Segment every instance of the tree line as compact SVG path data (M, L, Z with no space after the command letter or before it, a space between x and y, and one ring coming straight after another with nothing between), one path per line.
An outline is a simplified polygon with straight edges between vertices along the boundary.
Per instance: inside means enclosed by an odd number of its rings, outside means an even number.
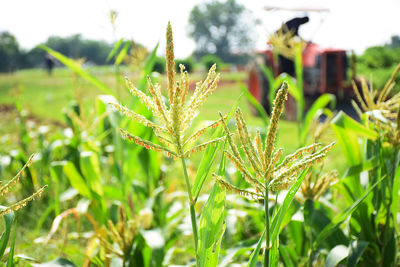
M211 54L220 58L225 62L231 63L244 64L248 59L248 52L252 50L253 40L254 40L253 29L257 22L253 19L249 12L244 6L239 4L234 0L228 0L223 2L211 0L194 7L190 13L188 35L196 41L196 48L193 55L199 61L203 56ZM78 34L66 38L53 36L49 38L44 44L49 47L71 58L85 58L86 62L98 65L109 64L106 61L107 56L114 45L103 41L87 40ZM39 48L36 47L30 50L21 49L15 37L10 32L0 32L0 72L11 72L19 69L39 67L44 64L45 58L45 52Z
M68 37L61 37L55 36L49 37L47 41L43 44L71 58L85 58L86 62L98 65L103 65L107 64L106 59L113 46L114 45L104 41L84 39L79 33ZM15 36L8 32L0 32L0 72L12 72L18 69L23 69L41 67L45 61L45 51L37 47L35 47L29 50L25 50L20 47Z

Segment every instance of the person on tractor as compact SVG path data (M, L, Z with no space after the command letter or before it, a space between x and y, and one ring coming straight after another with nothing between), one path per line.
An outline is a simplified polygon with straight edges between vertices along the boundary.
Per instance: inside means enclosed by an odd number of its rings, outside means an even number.
M275 32L275 36L276 42L272 41L271 43L275 43L277 50L280 51L278 56L280 61L281 71L293 76L295 75L294 60L293 62L295 48L293 44L295 43L293 38L299 35L299 27L309 21L309 16L303 17L297 17L290 20L284 23L280 29Z
M298 35L299 27L302 25L308 22L309 21L309 17L307 16L303 17L297 17L290 20L284 23L282 27L282 33L286 33L291 32L293 36L300 36Z

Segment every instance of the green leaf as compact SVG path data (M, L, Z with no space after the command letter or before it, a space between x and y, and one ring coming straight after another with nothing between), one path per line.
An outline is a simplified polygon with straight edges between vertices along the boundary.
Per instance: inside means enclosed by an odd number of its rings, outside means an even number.
M63 175L63 167L66 163L63 161L55 161L50 164L50 175L52 179L52 186L54 189L54 196L53 201L55 213L55 216L58 216L60 213L60 192L60 182L62 181Z
M303 89L303 73L302 54L302 50L303 50L301 42L299 42L296 46L296 51L294 63L295 63L296 83L298 92L300 96L300 100L297 102L298 106L297 118L300 123L303 119L303 114L305 107L305 99Z
M348 208L336 216L335 217L319 234L313 244L313 249L317 249L323 240L324 240L332 233L337 229L338 229L343 222L349 217L369 194L384 178L383 178L379 180L367 190L363 196L356 201Z
M279 255L278 246L277 248L279 241L278 243L278 239L277 242L273 242L273 245L271 249L270 248L269 257L269 266L272 267L278 267L279 263Z
M15 216L14 212L13 211L3 216L5 224L5 230L2 234L0 240L0 259L4 254L4 252L7 246L10 235L11 229L13 222L14 222ZM1 208L5 208L6 207L0 206Z
M87 182L88 187L94 192L95 192L100 196L104 195L103 194L102 186L100 180L101 176L100 165L98 155L92 152L88 151L84 151L80 153L80 166L83 174Z
M151 266L162 266L162 262L164 257L164 252L165 240L162 232L160 228L156 228L151 230L141 231L141 233L148 246L150 249L151 259L152 263ZM145 260L145 262L147 261L149 260Z
M360 164L349 167L346 171L343 177L347 177L355 175L357 175L362 172L370 170L378 166L379 164L379 158L375 156L375 157L368 159L370 160L365 161Z
M301 185L308 171L308 169L305 169L297 180L295 184L293 184L289 191L287 193L283 203L274 217L273 217L270 230L271 230L271 240L275 243L279 235L282 222L285 216L286 212L289 208L291 203L294 198L294 197Z
M368 246L368 242L359 240L355 240L357 241L352 242L350 246L350 251L347 262L347 267L355 267L358 261L363 253L367 247Z
M39 45L38 47L44 50L62 63L81 77L99 89L104 93L114 95L114 92L110 90L107 86L95 77L83 69L82 66L75 61L48 47L44 45Z
M254 97L248 90L246 86L244 84L240 83L239 85L242 92L250 103L255 107L257 111L260 115L261 116L264 123L264 124L268 124L269 121L268 116L264 108Z
M215 183L201 214L199 226L199 251L198 249L199 257L199 266L203 267L213 266L217 266L220 247L221 240L225 229L225 225L224 221L225 217L225 202L226 190L217 183Z
M81 195L86 197L90 199L92 199L92 197L91 193L84 180L77 170L72 162L67 162L64 166L63 170L65 174L69 180L72 187L76 189Z
M394 217L394 221L395 225L399 225L396 223L398 222L397 218L398 208L399 195L400 183L400 167L399 163L400 159L400 151L397 151L396 157L395 157L397 165L396 163L394 166L395 170L394 171L394 175L392 193L392 201L391 210Z
M324 108L330 103L335 103L336 99L335 95L329 94L324 94L320 96L319 96L316 101L315 101L307 112L305 117L304 122L301 128L300 137L304 143L306 139L309 134L310 130L309 128L318 111Z
M340 111L335 117L332 121L332 124L338 127L345 129L346 131L350 131L358 135L359 136L365 137L372 140L376 140L378 137L378 133L366 127L353 119L342 111Z
M205 151L199 166L194 183L192 187L192 193L194 197L194 198L196 202L198 197L205 180L209 173L216 157L218 153L217 153L223 145L221 141L215 145L211 146L209 145ZM223 129L219 127L218 127L214 133L212 137L213 138L218 136L219 137L223 135Z
M334 267L347 257L348 257L349 253L349 248L343 245L338 245L331 250L326 259L326 261L324 267Z
M249 261L247 265L247 267L255 267L258 261L258 258L263 241L264 243L265 237L266 232L264 231L259 240L256 246L256 247L252 253L251 253Z
M362 159L362 154L359 147L357 135L354 132L348 131L345 129L332 124L331 125L331 126L336 136L337 140L341 147L345 157L349 165L352 166L358 165L362 164L363 158Z
M115 65L119 66L122 62L127 54L129 47L130 49L131 43L130 41L126 41L124 46L119 53L115 61Z
M7 265L5 266L10 267L11 267L15 266L14 262L14 258L15 242L17 230L16 232L16 227L15 225L14 230L13 236L12 238L11 245L8 257Z
M216 157L217 153L222 146L222 142L219 142L217 145L209 146L207 148L200 163L192 188L192 194L196 202L202 187L205 181L206 177L207 177ZM220 125L214 132L211 139L214 139L220 137L224 134L223 127ZM242 95L240 95L233 106L230 112L227 116L227 121L231 118L235 111L238 105Z
M275 86L275 80L273 72L271 68L266 66L263 64L259 64L259 66L267 80L269 84L269 91L268 100L271 108L273 106L273 102L274 100L277 87L273 87Z
M30 264L34 267L75 267L77 266L70 261L64 258L57 258L49 262L39 264L33 263Z
M286 246L282 244L280 244L279 247L279 252L282 260L284 264L284 266L289 267L295 267L291 259L289 250L288 246Z
M383 248L384 254L382 255L383 259L382 266L397 266L396 261L396 255L398 251L396 243L396 232L395 228L392 227L388 229L388 231L384 234L386 234L386 238L385 236L386 241Z
M115 56L119 48L122 44L124 40L122 37L121 39L117 41L113 47L113 48L110 52L107 57L106 62L108 62L112 59L111 58Z

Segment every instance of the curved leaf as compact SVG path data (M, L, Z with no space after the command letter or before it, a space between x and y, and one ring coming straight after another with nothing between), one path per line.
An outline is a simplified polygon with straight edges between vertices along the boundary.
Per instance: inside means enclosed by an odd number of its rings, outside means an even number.
M367 247L369 242L357 240L351 243L350 252L348 258L347 267L355 267L356 265L356 264Z
M305 118L304 117L304 122L302 126L300 134L300 138L304 141L309 133L309 128L318 111L324 108L330 103L334 103L336 102L336 98L334 95L330 94L324 94L320 96L319 96L316 101L315 101L307 112Z
M334 267L338 264L344 259L348 257L349 253L349 248L343 245L338 245L331 250L326 259L326 261L324 267Z
M367 190L363 196L353 203L353 205L348 208L344 211L336 216L320 233L317 237L313 244L313 246L314 250L319 247L319 246L323 240L324 240L340 226L356 209L369 194L384 178L383 178L379 180Z
M265 234L266 232L264 231L259 240L256 247L252 253L251 253L249 261L247 265L247 267L255 267L258 261L258 256L260 252L261 246L263 242L265 239Z
M68 162L64 165L63 169L65 174L69 180L72 187L76 189L81 195L86 197L90 199L92 199L92 195L84 180L80 174L77 170L72 162Z
M294 198L294 197L301 185L308 171L308 167L307 169L305 169L297 180L295 184L293 184L289 191L287 193L282 205L274 217L272 221L270 231L271 229L271 238L272 242L276 242L278 238L280 230L281 225L286 213L286 212L289 208L291 203Z
M112 91L103 83L94 76L82 68L82 66L72 59L71 59L56 51L55 51L48 47L44 45L39 45L38 47L44 50L62 63L81 77L99 89L107 94L115 95L113 91Z
M248 88L242 83L239 85L241 90L244 94L247 99L254 107L260 115L261 116L264 123L265 124L267 124L269 121L268 116L264 108L254 97L248 90Z
M225 228L224 218L226 190L217 183L215 183L200 217L199 230L199 251L198 249L199 257L199 266L205 267L212 266L217 266L219 253L220 245Z
M12 225L14 221L15 217L14 211L9 213L4 215L5 226L5 230L2 234L0 240L0 258L2 257L7 246L10 235Z

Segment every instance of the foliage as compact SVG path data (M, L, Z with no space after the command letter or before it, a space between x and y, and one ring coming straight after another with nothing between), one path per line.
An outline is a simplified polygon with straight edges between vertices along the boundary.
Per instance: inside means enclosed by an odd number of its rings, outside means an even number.
M201 57L207 54L213 54L230 63L234 57L232 54L247 51L252 47L252 29L256 23L244 6L240 5L234 0L229 0L224 2L212 1L195 6L190 13L189 22L189 33L196 43L196 49L195 53L196 57Z
M391 43L381 46L375 46L367 48L361 55L357 57L357 72L361 74L369 80L374 89L378 89L383 88L385 84L387 79L394 70L396 66L400 61L400 47L398 44L399 36L393 36ZM396 81L397 83L393 91L399 92L400 88L398 83L400 79L399 77L396 77Z
M286 157L278 164L282 153L282 149L275 150L275 142L279 119L283 111L284 103L287 98L288 91L288 87L287 83L283 83L276 95L266 138L263 145L259 131L253 142L250 138L247 127L240 109L236 109L236 123L241 143L241 147L249 162L252 170L248 169L237 147L233 142L230 132L222 117L224 127L231 150L226 152L227 156L234 164L246 182L253 187L253 191L238 188L218 176L217 181L228 190L255 199L264 201L265 223L266 252L264 258L264 266L275 266L279 260L274 254L277 250L279 241L279 234L282 221L296 193L304 179L306 173L305 170L317 163L322 161L333 144L321 148L319 144L314 144L307 147L300 148L294 153ZM290 189L283 204L270 220L269 203L269 193L271 192L278 196L280 191ZM277 204L275 200L274 206L276 210ZM255 267L255 263L250 265Z
M185 59L179 59L175 60L175 71L178 72L180 71L180 65L183 64L181 65L185 66L185 70L188 72L193 72L195 63L194 59L191 57L189 57ZM212 67L210 66L211 67L207 69L209 69Z
M400 62L400 57L399 55L400 51L400 47L394 48L384 46L374 46L366 49L362 55L358 59L361 64L365 64L369 68L373 69L382 68L387 68Z
M18 210L27 205L27 203L39 197L47 186L44 186L38 190L28 197L15 203L11 204L8 206L0 206L0 216L4 218L5 229L0 238L0 258L3 257L10 237L11 229L15 219L15 215L14 212ZM32 155L18 173L10 180L6 183L0 187L0 195L4 195L8 193L18 182L21 177L23 172L27 168L31 165L33 161L34 155ZM16 227L14 227L14 231L8 258L7 266L14 266L14 250L16 235Z
M390 98L390 91L394 85L394 79L400 69L400 64L381 91L370 91L364 81L361 88L354 88L361 107L356 107L362 119L361 123L356 122L341 112L332 122L332 126L344 151L349 167L347 178L343 180L341 187L344 191L345 200L349 203L354 202L367 187L372 195L368 201L359 206L358 210L353 213L350 222L350 234L357 237L357 241L364 246L360 260L365 265L371 265L394 266L398 264L398 255L397 242L398 236L397 223L399 189L398 184L400 177L400 156L399 152L400 118L399 99L398 94ZM366 174L367 181L362 181L362 172ZM349 254L348 262L352 258Z
M19 47L16 39L11 33L7 32L1 32L0 35L0 72L10 72L15 70L18 66L19 51Z
M218 56L211 54L206 54L208 55L204 55L201 59L201 62L203 65L205 69L209 69L213 66L211 65L217 64L215 65L220 66L222 65L222 61Z
M55 50L68 57L73 58L85 58L87 62L94 64L102 65L106 64L106 60L108 53L112 50L112 45L105 42L99 41L89 40L83 39L81 35L77 34L65 38L61 37L53 36L48 38L48 40L43 44Z
M164 59L160 57L156 57L154 64L153 71L157 72L161 74L164 74L165 73L166 65L165 59Z

